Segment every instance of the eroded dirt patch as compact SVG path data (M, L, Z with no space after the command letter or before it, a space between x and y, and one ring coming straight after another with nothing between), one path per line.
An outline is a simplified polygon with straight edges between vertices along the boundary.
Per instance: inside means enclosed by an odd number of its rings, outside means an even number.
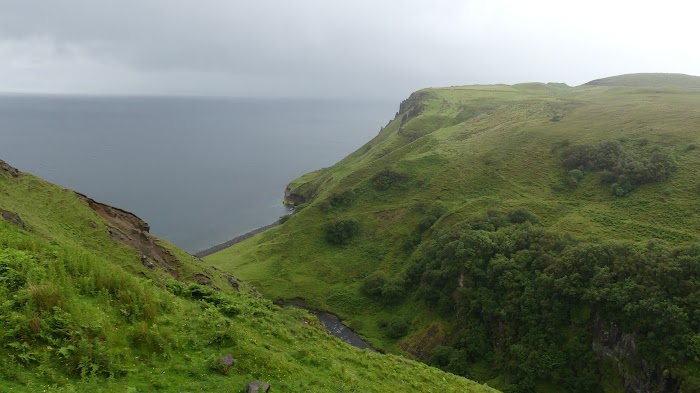
M110 237L115 241L125 244L133 248L141 254L141 259L145 266L149 268L157 267L166 271L175 278L179 278L179 273L178 268L181 264L177 257L158 243L156 238L149 233L150 226L136 215L127 211L98 202L82 194L76 192L76 196L85 202L107 223Z

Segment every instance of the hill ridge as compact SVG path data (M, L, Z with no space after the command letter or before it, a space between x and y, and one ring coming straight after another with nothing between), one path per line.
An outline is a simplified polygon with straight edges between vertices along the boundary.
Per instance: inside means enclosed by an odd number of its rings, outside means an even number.
M673 274L660 272L672 265L689 278L700 255L700 206L697 202L700 179L700 93L696 88L621 88L535 84L464 86L419 90L403 101L396 116L376 137L335 165L302 176L289 184L287 202L297 205L296 213L281 225L203 259L209 264L233 270L273 299L304 298L311 308L335 312L377 348L394 353L411 353L430 364L512 392L647 391L673 392L700 389L700 376L689 344L700 331L700 304L691 293L700 283L693 279L682 285L685 292L674 295ZM632 81L648 84L658 75L632 76ZM658 315L650 310L678 310L676 317ZM671 329L662 335L658 325Z
M694 88L700 88L700 77L692 75L677 73L632 73L602 78L590 81L581 86L608 86L631 87L671 87Z

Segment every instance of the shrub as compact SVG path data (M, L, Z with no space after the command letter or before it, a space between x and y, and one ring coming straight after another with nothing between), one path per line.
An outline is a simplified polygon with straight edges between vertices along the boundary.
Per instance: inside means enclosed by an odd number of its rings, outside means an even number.
M551 185L551 189L555 192L562 192L567 190L567 185L560 181L561 182L557 182Z
M387 280L382 288L382 299L387 302L394 302L400 300L403 296L406 290L406 279L403 275L399 275L392 279Z
M347 206L351 205L354 200L355 196L354 191L350 190L346 190L338 193L333 193L330 197L328 201L332 207L336 207Z
M572 186L576 186L583 179L584 173L579 169L573 169L568 172L567 177L567 183Z
M386 282L386 280L383 274L379 272L374 272L376 273L371 274L364 279L361 287L361 291L368 296L377 297L381 296L382 292L382 289Z
M389 169L384 169L372 177L372 183L375 189L382 191L388 190L394 186L403 182L407 179L407 176L405 175Z
M409 322L405 317L396 316L387 322L385 329L385 333L387 337L393 339L397 339L405 336L408 331L409 326Z
M437 366L442 368L448 365L453 352L456 350L451 347L442 345L438 345L431 351L430 358L430 364Z
M329 243L337 245L347 244L349 241L359 233L359 224L356 220L348 219L343 220L336 220L326 227L326 239Z
M395 278L387 279L382 272L375 272L364 279L360 290L366 295L388 302L393 302L401 299L406 291L407 279L405 275L399 275Z
M650 156L640 160L635 158L623 149L619 141L614 141L596 145L576 145L568 147L563 154L563 166L569 170L564 183L570 186L575 186L582 179L584 171L595 172L601 171L601 183L611 185L610 189L614 196L625 196L640 185L655 182L665 181L676 168L675 162L671 156L657 147L652 148ZM554 185L553 190L560 191L563 185Z
M535 223L539 222L538 218L533 214L528 211L522 209L518 209L508 213L507 216L508 221L513 224L521 224L527 222Z
M420 234L426 231L437 221L446 213L447 209L443 206L439 204L435 204L426 212L425 216L419 223L417 229Z

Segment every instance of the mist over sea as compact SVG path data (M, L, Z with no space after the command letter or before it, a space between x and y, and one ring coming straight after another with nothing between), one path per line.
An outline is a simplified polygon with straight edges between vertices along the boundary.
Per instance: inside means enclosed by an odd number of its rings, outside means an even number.
M398 107L398 101L349 101L345 100L123 97L9 95L0 97L0 158L14 166L50 181L86 194L99 201L131 211L151 224L151 232L191 252L198 251L274 221L287 212L281 203L286 183L302 174L331 165L367 142L392 118Z

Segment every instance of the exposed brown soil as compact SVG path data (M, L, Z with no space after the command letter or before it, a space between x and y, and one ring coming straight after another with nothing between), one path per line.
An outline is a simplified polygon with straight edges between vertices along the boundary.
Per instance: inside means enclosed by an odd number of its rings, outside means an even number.
M113 240L127 245L133 248L141 254L141 260L144 265L149 268L153 268L157 267L163 269L175 278L179 278L179 273L178 268L181 264L177 257L158 243L156 238L149 233L150 228L148 224L134 214L127 211L98 202L90 198L83 194L76 192L76 196L85 202L107 223L110 236Z

